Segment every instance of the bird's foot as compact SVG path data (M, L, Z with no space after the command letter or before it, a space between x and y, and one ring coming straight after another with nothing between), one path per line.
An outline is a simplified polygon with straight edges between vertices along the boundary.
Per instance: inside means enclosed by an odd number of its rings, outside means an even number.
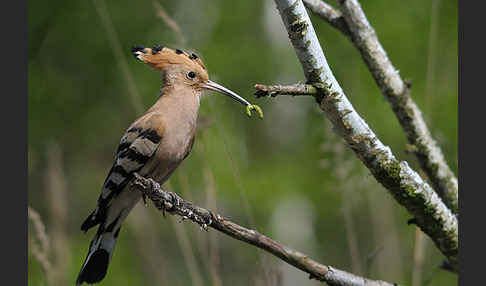
M183 200L180 196L173 192L165 191L163 191L162 200L162 204L160 204L160 208L158 205L158 207L162 212L164 217L165 217L165 213L166 211L170 212L176 210L174 209L182 205L183 201Z
M133 180L131 184L136 186L138 187L138 191L140 191L142 196L143 202L146 208L148 205L147 198L151 200L151 193L155 188L155 190L160 189L160 184L151 178L146 178L142 176L135 172L134 175L135 179ZM157 204L155 200L154 203L157 207Z
M184 201L180 196L173 192L166 192L171 196L171 200L173 205L172 207L176 206L180 206L183 202Z

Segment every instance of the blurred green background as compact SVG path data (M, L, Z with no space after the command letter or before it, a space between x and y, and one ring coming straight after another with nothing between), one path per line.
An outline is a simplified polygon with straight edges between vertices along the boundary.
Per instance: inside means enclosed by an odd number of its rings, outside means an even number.
M238 223L255 229L326 264L372 278L409 285L457 285L457 276L437 268L443 257L426 236L418 248L416 227L407 225L410 215L391 198L336 135L311 97L253 98L254 84L288 84L306 81L273 1L226 1L222 0L140 1L113 0L73 1L29 1L28 14L28 142L29 206L39 213L48 236L39 243L34 224L29 223L29 285L73 285L95 231L83 234L78 227L93 209L122 133L134 119L155 102L160 86L160 75L133 58L129 49L136 44L150 47L157 44L194 51L200 55L208 68L211 79L229 88L263 108L265 119L247 118L241 105L220 94L211 93L201 101L199 130L192 153L177 170L165 186L199 205L214 209ZM206 233L190 222L178 223L180 219L172 216L165 218L150 204L147 208L139 203L124 223L104 285L320 285L304 273L289 266L267 253L212 230ZM442 149L451 168L457 174L458 29L457 1L440 0L380 1L362 1L363 8L394 65L403 77L412 81L412 95L422 111L429 127ZM406 138L388 104L384 99L356 50L346 38L319 18L310 14L331 68L355 108L385 144L391 147L396 156L418 170L416 159L405 152ZM179 34L163 18L164 11L178 24ZM46 253L46 261L39 263L37 252Z

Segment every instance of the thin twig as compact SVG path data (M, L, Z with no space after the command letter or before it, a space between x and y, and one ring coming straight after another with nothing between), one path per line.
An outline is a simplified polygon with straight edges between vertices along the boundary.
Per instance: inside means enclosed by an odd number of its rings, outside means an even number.
M225 131L224 126L223 120L217 120L216 125L220 134L224 148L225 154L231 167L232 173L237 186L245 214L247 217L252 228L256 228L255 220L253 212L252 207L249 202L248 198L239 169L233 158L231 151L227 143L228 139ZM260 269L263 273L263 277L267 285L270 284L270 280L268 268L267 264L263 260L263 256L259 254L259 261ZM213 101L209 101L210 103L210 107L213 111L215 109Z
M37 237L38 245L34 240L34 236L31 236L31 250L33 255L37 259L41 266L46 276L47 284L51 286L53 281L52 270L52 265L49 259L50 247L49 238L46 233L45 226L39 214L35 210L28 206L28 218L32 223L34 228L35 234L36 239Z
M410 144L414 146L415 154L422 168L426 173L435 189L444 202L454 213L458 213L458 186L457 179L449 167L440 148L432 137L419 108L410 95L410 83L405 82L400 76L399 72L395 69L378 39L376 33L369 23L360 5L357 0L338 1L342 14L329 5L320 0L304 0L307 7L349 37L360 52L362 57L381 91L390 104L403 129ZM340 21L339 27L331 23L344 18L346 26ZM321 1L321 5L316 4Z
M280 85L268 85L256 84L255 86L256 92L253 94L258 98L268 96L275 97L278 95L305 96L314 96L317 94L317 90L314 86L307 84Z
M433 189L404 161L397 160L389 147L384 145L372 130L354 109L330 69L309 17L301 0L275 0L276 4L295 50L303 68L304 73L308 82L318 89L319 94L316 98L325 115L332 123L335 131L344 138L348 145L368 168L377 180L394 196L395 200L407 209L413 216L417 224L426 234L430 236L438 248L449 260L452 266L456 269L458 261L458 222L456 217L444 203Z
M175 233L177 239L176 240L178 243L182 252L184 261L186 265L191 278L192 284L196 286L200 286L204 285L202 275L196 259L192 245L190 241L189 236L186 232L184 226L175 220L171 220ZM169 189L172 189L170 182L167 182L166 185Z
M178 189L181 195L185 197L190 201L194 201L194 195L191 191L190 183L185 166L181 166L178 170L177 174L175 174L179 183L180 187ZM191 233L185 234L195 238L195 243L199 256L208 256L207 238L203 236L199 235L198 230L193 228L187 229ZM194 147L197 148L199 144Z
M156 12L156 15L162 19L177 35L179 39L179 44L183 45L184 46L186 42L186 39L180 27L177 23L177 22L172 19L158 1L159 0L153 0L153 6Z
M135 207L127 218L126 223L135 236L134 243L132 247L137 254L136 256L141 269L142 269L144 276L149 277L152 285L165 285L167 280L171 280L169 273L173 273L170 268L174 266L167 262L166 258L161 255L154 255L154 253L163 253L171 246L167 244L161 244L160 241L161 234L158 225L158 217L153 217L148 208L142 207Z
M172 220L172 225L174 229L178 243L182 252L184 260L191 278L192 284L196 286L200 286L204 285L200 269L199 269L189 237L183 225L179 223L179 221Z
M93 2L100 18L103 26L108 37L109 42L117 62L120 66L120 68L127 84L129 94L133 105L137 114L141 114L143 111L143 105L141 101L135 81L129 69L127 61L122 50L122 46L116 32L106 7L104 0L93 0Z
M67 285L68 281L69 263L65 263L71 260L71 252L70 241L68 234L69 219L68 215L66 193L67 185L63 164L63 153L60 145L55 142L50 142L47 147L47 164L45 180L46 188L46 200L48 204L49 216L48 224L52 248L52 285Z
M373 274L378 275L384 279L394 279L402 282L406 277L404 274L403 259L390 259L390 257L402 257L403 247L400 247L400 235L397 229L401 225L397 225L393 215L396 211L393 199L388 196L383 196L384 193L373 191L366 192L370 223L370 228L372 232L371 236L373 240L372 244L376 246L375 250L367 255L366 263L370 266L373 266ZM366 272L362 275L368 275Z
M433 0L431 4L430 26L429 35L428 47L427 62L426 82L425 93L425 101L424 105L426 111L430 111L434 96L434 86L436 82L435 79L436 64L439 53L437 53L438 33L440 9L439 8L440 4L440 0Z
M352 213L352 206L350 202L349 193L350 193L349 188L343 192L343 196L346 196L342 200L342 208L344 220L344 224L346 233L347 247L348 245L351 261L352 271L356 273L363 274L363 268L361 264L358 245L359 245L353 218Z
M212 284L215 286L222 286L223 284L219 268L220 268L220 262L219 245L218 238L214 233L210 233L208 238L209 254L209 261L208 265L212 280ZM211 169L207 164L203 167L203 171L205 186L204 188L206 193L206 203L210 209L217 211L217 202L215 182L214 175ZM200 142L201 145L205 143Z
M411 286L417 286L422 285L422 273L425 249L425 238L423 234L419 228L416 228L415 232L415 236L413 256L413 262L412 281Z
M198 224L202 229L206 230L210 227L219 231L231 237L255 246L273 254L289 264L309 274L309 278L315 279L326 282L330 285L383 285L390 286L395 285L387 282L371 280L328 266L323 265L313 260L304 254L289 248L253 230L248 229L226 219L220 215L198 206L194 205L190 202L184 200L174 193L165 191L154 180L145 178L136 173L132 183L145 195L152 200L155 206L164 213L168 213L181 216L185 220L190 220Z
M319 16L330 24L330 25L339 30L346 36L351 37L351 32L345 20L342 16L342 13L323 1L319 0L304 0L305 6L311 10L315 14Z
M327 134L331 130L330 123L323 116L322 118L326 132L326 138L322 145L322 152L331 153L332 156L327 156L324 165L322 160L321 165L323 169L330 172L340 185L335 187L341 189L341 207L343 215L346 234L347 245L351 260L351 268L352 272L360 275L364 274L362 265L361 256L359 252L359 240L353 216L354 201L361 192L356 192L356 185L361 189L366 189L371 181L369 180L362 180L363 174L355 172L355 167L359 165L361 173L365 169L352 157L353 155L347 150L340 137L336 135Z
M365 266L366 270L365 273L368 274L370 273L370 268L372 264L375 260L380 252L384 249L384 245L379 245L371 252L366 256Z

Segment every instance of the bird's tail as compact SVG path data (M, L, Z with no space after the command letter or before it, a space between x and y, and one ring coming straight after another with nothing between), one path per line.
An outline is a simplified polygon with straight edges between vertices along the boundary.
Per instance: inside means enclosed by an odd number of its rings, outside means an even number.
M97 233L91 242L88 254L78 276L76 283L77 286L85 282L89 284L96 283L102 280L106 275L109 263L112 256L120 228L114 229L109 227L105 228L104 224L101 224L98 229Z

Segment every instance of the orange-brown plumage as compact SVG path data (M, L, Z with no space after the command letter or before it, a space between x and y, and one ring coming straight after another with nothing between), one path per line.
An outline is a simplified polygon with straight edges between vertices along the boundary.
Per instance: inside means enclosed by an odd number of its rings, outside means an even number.
M197 55L193 54L189 54L181 50L173 50L169 48L161 46L162 50L145 48L138 50L140 54L135 56L142 61L155 69L159 70L164 71L174 65L182 65L186 66L191 69L199 75L203 81L208 81L208 75L207 70L201 59Z

